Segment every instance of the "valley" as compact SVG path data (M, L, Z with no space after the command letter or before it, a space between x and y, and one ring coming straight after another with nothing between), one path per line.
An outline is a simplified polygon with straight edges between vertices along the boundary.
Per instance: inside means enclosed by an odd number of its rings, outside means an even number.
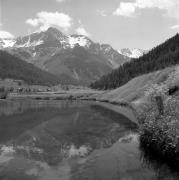
M110 151L115 151L110 155L107 149L103 150L94 148L86 142L79 147L73 143L64 147L61 151L75 154L67 157L62 153L60 157L56 154L53 155L49 152L43 156L39 163L45 163L44 173L49 173L48 176L57 177L61 176L52 168L51 163L56 165L63 174L64 165L58 165L62 162L67 164L73 171L72 160L76 167L80 167L79 160L73 160L74 157L83 157L80 161L86 161L82 166L82 175L77 169L75 174L68 172L62 176L68 179L72 175L74 179L83 178L94 170L92 167L102 167L101 163L107 159L101 154L108 154L110 162L115 153L119 151L119 162L122 154L124 154L128 168L135 168L128 165L132 162L126 157L129 155L121 151L120 147L126 148L130 145L133 150L129 153L137 153L135 156L135 165L140 165L138 158L138 154L143 153L152 153L152 156L158 156L162 162L157 162L157 166L161 167L166 166L168 172L167 177L178 178L177 172L178 162L178 143L177 139L178 135L179 89L179 43L179 35L177 34L163 43L149 51L125 48L117 51L107 44L94 43L91 39L83 35L75 35L67 36L55 28L48 28L46 31L36 32L27 36L21 37L14 39L1 39L0 62L0 107L0 115L11 118L13 115L22 114L27 120L30 116L22 113L27 111L42 110L44 116L43 109L47 107L47 111L51 109L49 117L46 115L47 120L53 119L50 115L56 115L56 110L62 102L68 103L65 109L72 105L79 110L76 116L76 120L80 119L81 108L85 103L94 105L96 109L104 108L103 114L109 111L125 117L136 126L136 130L131 134L126 132L130 140L127 146L122 143L116 143L114 139L119 138L116 131L110 130L111 134L104 140ZM17 141L11 148L8 144L9 140L6 144L1 144L0 146L3 153L0 156L0 163L4 161L4 154L10 151L10 159L18 159L15 154L19 152L20 145ZM36 128L43 131L46 122L39 122L39 125L33 122L28 124L30 129L35 128L32 132L36 134ZM32 150L38 156L35 151L40 147L39 151L48 151L48 147L41 147L42 139L37 146ZM32 163L32 167L36 169L36 175L44 177L36 166L37 159ZM155 173L155 168L151 171L144 173L144 176L152 178ZM15 103L16 105L9 111L4 104L8 104ZM37 135L35 138L46 137L47 135L42 133ZM56 134L56 130L52 123L52 133ZM97 172L96 176L102 178L103 174ZM8 135L16 136L15 130ZM136 172L136 179L141 172L141 170ZM35 114L33 118L40 117L40 114ZM105 166L100 170L104 171L109 166ZM122 177L120 169L120 174L113 178ZM19 132L18 136L23 136L23 132ZM114 169L118 167L113 161ZM58 120L54 120L54 124L59 123ZM20 153L21 158L27 159ZM126 176L129 177L131 174L127 172ZM80 136L75 140L80 141ZM96 153L101 155L96 158ZM147 148L151 152L145 152ZM69 141L62 138L64 142ZM64 111L60 107L60 112ZM124 133L121 138L125 138ZM30 159L34 159L33 154ZM160 174L163 175L163 169ZM81 131L79 128L76 132ZM51 146L55 146L52 142ZM11 170L7 174L12 173ZM62 119L67 118L63 116Z
M20 0L6 1L0 0L0 180L179 180L179 0L97 0L93 1L85 0L34 0L28 1Z

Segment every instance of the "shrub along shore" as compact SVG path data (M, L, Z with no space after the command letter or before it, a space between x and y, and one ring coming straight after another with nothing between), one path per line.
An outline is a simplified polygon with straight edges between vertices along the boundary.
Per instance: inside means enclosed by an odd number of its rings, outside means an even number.
M6 99L8 95L8 92L5 88L1 87L0 90L0 99Z
M174 98L175 97L154 96L151 103L150 107L141 114L139 118L140 134L140 138L141 146L157 156L162 160L163 160L171 166L176 167L174 168L179 168L179 101Z

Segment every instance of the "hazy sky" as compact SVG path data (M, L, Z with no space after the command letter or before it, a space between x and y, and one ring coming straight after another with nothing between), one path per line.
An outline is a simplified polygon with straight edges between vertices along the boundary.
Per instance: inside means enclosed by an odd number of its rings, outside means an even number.
M51 26L57 27L58 29L67 34L75 34L73 33L83 34L89 36L93 41L103 43L109 43L116 49L125 48L123 47L149 49L162 42L168 38L176 34L179 30L179 0L0 0L0 38L24 35L35 31L44 30Z

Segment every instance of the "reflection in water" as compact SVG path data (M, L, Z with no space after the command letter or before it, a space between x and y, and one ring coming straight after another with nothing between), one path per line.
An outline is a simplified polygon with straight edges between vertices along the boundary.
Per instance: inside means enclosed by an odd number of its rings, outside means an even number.
M13 159L13 153L15 152L13 146L8 146L10 147L6 146L3 145L1 148L0 163L4 163L9 161L9 160Z
M83 157L87 155L89 154L87 153L89 153L91 148L83 145L81 147L77 148L76 149L75 145L71 145L71 146L68 153L68 157L78 156Z
M32 101L0 101L0 179L9 180L30 180L42 180L64 180L71 179L75 180L92 179L101 180L118 179L127 180L162 179L158 175L159 173L171 179L177 177L174 173L171 173L167 166L161 166L158 168L152 167L150 161L146 161L139 148L137 129L136 125L130 121L125 117L110 110L105 109L96 103L61 101Z
M155 154L151 152L148 148L145 147L140 143L139 147L141 152L141 161L143 164L148 166L148 168L153 169L155 169L156 173L155 174L155 179L160 180L178 180L179 178L179 173L178 169L179 167L174 164L170 164L170 166L169 168L165 160L166 159L162 159Z

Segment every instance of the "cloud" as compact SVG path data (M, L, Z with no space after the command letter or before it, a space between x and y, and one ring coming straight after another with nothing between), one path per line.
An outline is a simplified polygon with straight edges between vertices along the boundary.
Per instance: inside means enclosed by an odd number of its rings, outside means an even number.
M179 1L177 0L136 0L132 2L121 2L119 6L113 13L113 15L121 16L125 16L132 17L136 15L136 10L139 9L153 8L157 8L161 10L164 10L166 15L170 17L179 18Z
M76 33L79 35L80 35L89 36L87 37L91 36L91 34L87 32L85 28L83 27L79 27L76 29Z
M55 12L49 12L44 11L37 13L36 18L32 19L31 18L26 20L26 23L34 27L38 27L43 31L47 29L51 26L59 27L60 28L66 31L71 27L72 23L72 18L68 15L63 13Z
M97 14L98 12L101 16L106 17L107 15L105 11L103 10L97 9Z
M127 2L129 3L123 2L121 2L119 7L113 12L113 15L121 16L119 15L123 16L132 17L133 16L135 12L135 8L134 3L131 3Z
M34 27L36 27L40 24L39 23L38 19L28 19L27 18L26 23Z
M169 28L171 29L178 29L179 27L179 23L178 25L174 25Z
M1 39L6 39L15 38L13 37L15 36L10 33L6 31L0 31L0 39L3 38Z
M65 2L65 0L56 0L56 2L63 3L61 2Z

